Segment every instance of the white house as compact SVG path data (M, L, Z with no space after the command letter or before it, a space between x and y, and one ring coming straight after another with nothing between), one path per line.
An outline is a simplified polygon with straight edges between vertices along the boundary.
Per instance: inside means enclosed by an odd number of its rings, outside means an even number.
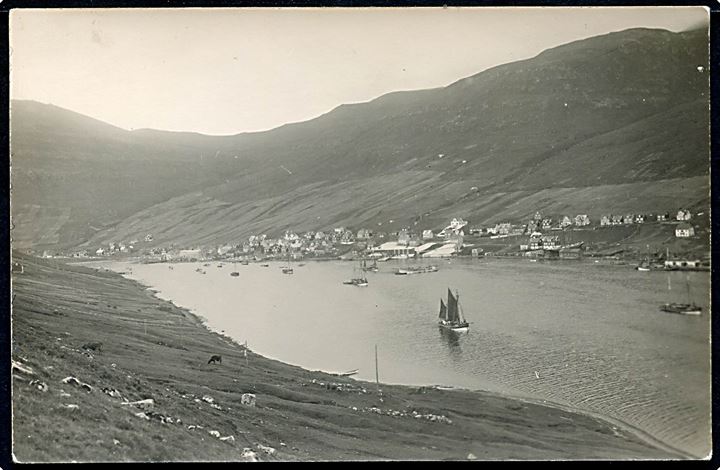
M499 223L495 225L494 230L495 233L499 235L508 235L511 229L511 224L508 222L502 222L504 223Z
M448 226L442 229L438 234L439 237L444 237L448 236L452 234L457 234L461 232L463 228L469 223L461 218L453 218Z
M578 226L586 226L590 224L590 220L587 214L580 214L575 217L575 225Z
M691 237L695 235L694 229L691 225L686 223L682 223L676 227L675 232L676 237L682 238L686 238Z
M367 229L361 229L357 231L356 239L361 240L365 240L371 238L372 238L373 234L371 230Z
M683 209L679 210L676 216L676 220L681 221L686 221L691 219L691 212L688 210L681 210Z
M559 236L550 236L546 235L541 237L542 243L542 248L548 250L558 250L561 246L559 242Z
M434 234L433 234L432 230L423 230L422 235L423 240L426 240L434 238Z

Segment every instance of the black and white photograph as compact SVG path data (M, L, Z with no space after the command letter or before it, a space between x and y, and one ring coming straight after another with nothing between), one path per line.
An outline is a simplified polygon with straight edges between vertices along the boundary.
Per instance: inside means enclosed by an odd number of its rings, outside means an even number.
M710 8L703 6L89 8L80 8L16 8L9 10L10 342L11 444L14 463L421 461L655 461L711 459L711 307Z

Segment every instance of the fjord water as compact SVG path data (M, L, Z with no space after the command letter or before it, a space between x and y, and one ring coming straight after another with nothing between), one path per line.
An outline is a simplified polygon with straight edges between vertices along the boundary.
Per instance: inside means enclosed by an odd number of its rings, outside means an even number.
M217 267L216 262L204 268L206 275L195 271L202 263L160 264L112 263L112 269L123 271L131 267L130 277L156 289L159 296L189 309L206 320L208 326L248 345L259 354L308 368L336 372L359 369L358 378L375 381L375 344L378 348L380 382L417 385L438 384L500 392L567 405L628 423L665 443L700 458L710 450L710 357L709 272L637 272L630 267L586 262L529 262L525 260L481 260L439 261L439 272L407 276L393 275L400 262L381 263L379 273L368 273L370 287L362 288L341 284L354 273L351 262L308 262L292 275L282 274L279 264ZM472 329L466 335L443 332L436 324L440 297L446 297L448 287L459 290L460 302ZM688 301L687 280L693 300L704 308L702 317L667 314L658 310L659 303ZM234 270L241 274L236 278L228 275Z

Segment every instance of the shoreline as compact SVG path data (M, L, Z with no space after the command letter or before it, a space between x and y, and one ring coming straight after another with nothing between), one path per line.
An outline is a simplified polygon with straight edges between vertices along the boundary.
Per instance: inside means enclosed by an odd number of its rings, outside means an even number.
M458 425L463 427L465 434L474 436L473 441L486 442L482 439L491 439L482 446L485 456L479 451L453 454L455 459L463 459L468 453L476 455L480 459L517 459L558 458L611 460L615 458L630 459L666 459L670 460L694 458L655 439L630 425L601 416L546 401L539 402L525 398L494 394L483 390L441 389L435 386L410 386L398 384L382 384L383 395L378 398L374 393L368 393L356 399L367 405L372 403L381 408L404 405L406 409L435 409L438 415L448 415L454 422L451 427ZM429 445L416 448L418 443L427 440L436 444L436 431L419 426L412 426L423 420L414 420L410 423L400 423L402 418L387 418L395 420L395 427L381 421L383 416L366 415L363 411L361 420L365 427L391 430L392 437L386 436L382 442L374 435L359 437L362 433L352 424L357 420L356 412L340 412L344 407L335 402L339 400L337 391L314 390L311 397L309 387L316 382L332 381L345 388L359 387L370 390L376 384L350 378L333 376L330 372L312 371L258 355L249 349L248 353L254 368L256 361L260 363L261 371L252 370L254 387L274 392L273 407L296 412L298 422L306 422L318 413L322 415L327 414L327 419L315 424L317 432L324 435L322 441L338 442L336 446L331 446L332 452L319 446L309 456L283 455L281 460L352 459L348 445L342 436L348 432L357 434L348 438L362 448L369 442L382 449L382 453L354 450L364 456L359 459L388 459L403 458L432 459L449 453L451 449L460 446L466 449L476 449L471 445L452 441L444 443L444 450L432 449L437 446ZM22 260L33 268L17 278L18 294L25 296L34 292L24 283L31 278L34 271L57 271L48 273L49 279L64 275L87 278L94 276L89 271L94 272L102 286L112 285L135 296L134 300L126 297L116 301L126 302L152 299L150 304L161 311L148 318L159 323L149 326L145 325L146 333L151 327L153 335L162 335L162 345L182 338L163 330L162 323L168 321L167 317L179 315L183 320L175 323L199 342L201 336L206 340L224 344L227 349L222 356L229 355L230 364L242 357L244 346L232 338L214 330L198 315L167 300L161 299L148 287L137 281L125 278L115 272L104 272L98 268L74 268L66 264L67 269L51 266L41 260L21 256ZM511 442L518 441L534 436L530 441L536 448L526 449L527 444L514 447L510 450L504 444L492 441L492 434L483 438L488 432L487 428L496 428L499 434L512 434ZM201 381L191 385L207 387L213 396L225 392L228 385L211 384L210 380L221 380L211 375L207 382ZM160 382L175 384L181 388L188 388L184 381L178 379L175 372L162 369L162 373L148 374L166 377ZM12 401L14 407L22 405L28 398L44 398L29 391L30 397L17 389L21 384L14 380L13 390L20 399ZM484 420L475 415L484 408L476 405L464 406L482 399L491 405L492 413ZM33 420L33 416L23 413L21 409L16 409L15 416L21 417L20 422L16 419L15 427L23 427ZM52 299L52 293L37 293L38 299L32 310L23 304L21 311L35 311L42 302ZM130 335L140 347L147 349L150 343L137 340L135 336L142 336L142 325L128 322L138 331ZM130 374L147 375L137 358L117 357L124 359L135 365ZM104 287L98 291L87 290L100 299L96 303L109 301L111 292ZM267 374L285 377L273 387L259 379ZM17 335L24 341L28 334L20 320L15 320ZM558 428L568 426L578 429L554 435L551 440L546 434ZM322 434L329 418L339 426L335 432ZM307 415L303 403L316 403L323 408ZM295 384L302 382L301 387L295 390L286 390L288 384ZM543 423L551 427L538 434L532 428L543 427ZM408 431L413 438L397 439ZM533 411L526 415L516 413L520 409ZM285 429L285 433L298 438L295 432ZM198 374L207 375L205 368L200 368ZM430 423L430 427L445 426L444 424ZM188 371L200 366L184 366ZM573 423L572 425L557 420L561 418ZM507 417L507 413L513 414L513 420ZM13 304L13 318L17 315ZM349 404L349 408L363 409ZM246 372L245 367L240 367L239 371ZM16 360L14 348L12 360ZM27 457L18 454L14 449L19 458ZM109 341L118 339L110 336ZM238 375L233 381L241 380ZM25 351L26 358L31 354ZM319 405L325 402L334 404ZM238 455L232 454L237 461ZM179 368L183 363L176 363ZM312 375L312 382L307 382ZM519 424L528 421L524 426ZM223 448L229 445L222 443Z
M383 382L380 386L419 387L430 387L450 391L461 391L470 393L493 394L506 399L535 405L552 407L576 414L581 414L604 421L633 434L650 445L661 449L670 454L675 454L678 459L691 459L700 458L667 443L655 437L650 433L621 419L584 409L570 404L518 394L492 392L484 389L475 389L444 384L432 383L421 384L387 383ZM88 267L99 270L104 269L114 273L150 292L152 296L163 302L169 302L177 308L186 311L188 315L194 319L200 327L241 348L245 347L243 343L211 327L206 318L188 308L177 304L171 299L165 299L157 295L161 292L154 287L133 279L127 278L125 274L111 269L92 266L93 262L88 262ZM262 356L268 359L302 369L309 372L333 374L327 371L309 369L300 364L288 363L285 358ZM521 261L527 259L514 256L493 256L488 259L511 259ZM585 262L592 265L597 262L590 259L581 260L551 260L555 261L564 261ZM348 377L351 380L372 387L375 383ZM333 258L332 259L306 260L319 262L336 261L348 261L343 259ZM184 261L178 263L198 263L202 261ZM132 261L123 261L135 264L141 263L136 259ZM458 257L457 259L463 260L474 257ZM171 264L179 262L161 262L160 264ZM283 260L268 260L271 262ZM617 265L612 262L608 265ZM392 260L396 261L408 261L406 260Z

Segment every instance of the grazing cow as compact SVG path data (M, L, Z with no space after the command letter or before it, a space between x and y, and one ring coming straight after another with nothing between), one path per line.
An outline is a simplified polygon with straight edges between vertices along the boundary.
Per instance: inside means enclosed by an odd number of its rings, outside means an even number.
M103 346L102 342L90 342L92 343L87 343L82 346L83 349L97 351L101 351Z
M222 359L220 355L212 355L208 362L208 364L215 363L215 362L220 363L222 363Z

